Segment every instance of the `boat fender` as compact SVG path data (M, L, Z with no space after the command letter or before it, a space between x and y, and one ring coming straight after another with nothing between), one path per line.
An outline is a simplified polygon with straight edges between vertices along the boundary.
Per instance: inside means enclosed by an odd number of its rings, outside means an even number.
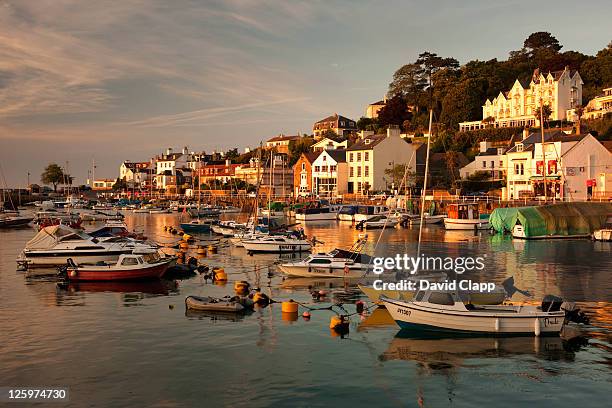
M178 235L180 236L184 236L184 232L182 231L178 231Z
M541 332L541 328L539 319L537 317L534 321L534 332L535 336L540 336Z
M495 332L499 332L500 330L500 323L499 318L496 318L495 321Z
M264 306L270 303L270 300L268 296L258 291L253 296L253 302L261 306Z
M249 289L250 285L247 281L236 281L234 284L234 289L237 294L242 294L246 293Z
M177 234L177 230L175 229L173 229L170 231L172 235L176 235Z
M74 269L70 271L69 274L70 277L73 278L77 277L78 274L76 270L74 270Z

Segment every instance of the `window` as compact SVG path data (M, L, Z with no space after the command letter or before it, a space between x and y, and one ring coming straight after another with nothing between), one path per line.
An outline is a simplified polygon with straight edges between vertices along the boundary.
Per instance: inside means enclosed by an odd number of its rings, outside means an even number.
M138 263L138 262L136 258L131 258L125 258L123 259L121 264L124 265L137 265Z
M369 152L365 152L364 155L364 159L365 161L369 161Z
M454 301L451 294L446 292L432 292L429 297L429 302L432 303L442 305L454 305Z
M482 161L482 167L484 168L488 167L486 165L486 161Z
M316 258L309 261L309 264L331 264L332 261L329 259L316 259Z
M358 152L357 155L357 160L358 162L361 161L361 152Z
M315 166L315 172L319 172L320 170L320 166Z
M322 160L325 161L326 161L327 156L323 155L323 156Z
M349 177L354 177L354 167L351 166L349 169Z
M333 165L330 166L330 171L332 172L336 171L337 166Z
M349 162L353 162L353 153L350 153L349 156Z
M357 167L357 176L360 177L361 177L361 166Z
M305 163L302 163L302 167L301 165L302 170L305 170L305 166L306 168Z
M370 176L369 175L369 166L365 166L364 171L365 178L366 177Z
M503 162L501 159L499 162L499 167L503 167Z
M489 163L491 163L490 167L493 168L495 167L495 163L493 160Z
M358 182L357 187L357 192L360 193L362 189L362 183L360 182Z

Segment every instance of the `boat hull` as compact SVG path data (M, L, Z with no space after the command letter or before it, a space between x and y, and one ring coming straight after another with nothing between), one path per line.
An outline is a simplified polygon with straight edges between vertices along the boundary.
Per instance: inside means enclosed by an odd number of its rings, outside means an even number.
M246 250L250 252L273 253L284 253L307 252L311 250L311 244L307 243L286 244L280 243L265 243L254 241L243 241L243 246Z
M130 269L114 269L115 265L108 267L98 267L100 266L68 268L67 276L70 281L123 281L153 279L161 278L169 267L170 261L167 261L144 268Z
M24 253L18 261L20 263L24 263L29 267L53 267L66 265L68 259L72 259L77 264L94 264L100 262L116 262L121 254L131 253L133 249L127 249L125 250L103 251L97 252L81 253L72 251L72 252L41 253L33 252Z
M602 229L600 230L596 230L593 235L594 239L600 241L612 241L612 229Z
M326 213L312 214L308 214L296 213L294 218L298 221L323 221L336 220L337 218L337 213Z
M563 235L547 235L527 236L522 226L520 225L516 225L513 229L512 234L513 238L518 239L534 240L551 239L570 239L591 238L590 234L585 234Z
M377 290L372 287L363 285L358 285L359 288L373 303L382 304L380 297L383 296L387 297L391 299L409 301L414 297L415 291L383 290ZM471 303L477 305L495 305L503 303L506 298L506 293L500 290L501 291L494 291L490 293L479 292L469 293L468 295Z
M476 228L480 230L485 230L492 228L488 220L474 219L462 219L448 218L444 218L444 225L446 229L451 230L474 230Z
M200 224L186 223L182 223L181 225L180 223L180 227L184 232L191 233L208 233L212 230L210 224Z
M483 313L449 311L422 306L414 303L397 301L387 298L382 298L383 303L393 318L402 329L407 329L440 332L477 333L496 335L505 334L540 335L558 335L563 325L565 316L564 312L524 314L516 313Z
M279 265L279 269L288 276L293 277L324 278L357 278L361 277L366 273L360 267L354 268L349 268L348 274L345 272L343 267L310 267L306 265L300 265L285 264Z

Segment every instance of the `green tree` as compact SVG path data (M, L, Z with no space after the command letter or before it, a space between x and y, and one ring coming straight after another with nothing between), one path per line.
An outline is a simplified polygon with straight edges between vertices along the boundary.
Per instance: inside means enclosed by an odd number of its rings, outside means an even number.
M427 79L423 74L423 70L421 66L415 63L410 63L399 68L393 75L393 80L389 85L389 93L393 96L401 96L409 104L418 107L422 97L424 89L427 85Z
M487 82L482 79L468 79L459 83L458 85L451 88L442 101L442 109L440 121L445 124L450 128L456 128L460 122L468 121L477 118L481 115L482 110L481 106L484 99L486 99L486 92Z
M310 137L303 137L295 141L290 142L289 146L289 150L288 165L291 167L298 161L301 154L309 151L311 146L314 144L314 138Z
M112 189L114 191L124 191L128 189L128 186L126 181L125 178L117 178L115 183L113 184Z
M549 50L555 52L561 51L562 46L559 42L551 33L547 32L535 32L528 36L528 37L524 42L523 47L529 51L532 55L537 52L543 50Z
M356 123L358 129L363 131L366 130L375 130L372 128L374 128L376 124L376 120L371 118L363 117L361 117Z
M225 155L225 158L230 160L239 157L238 149L237 148L233 148L233 149L228 150Z
M550 106L548 104L544 104L541 108L541 114L543 117L545 123L548 122L552 114L552 110Z
M57 185L64 182L65 178L65 174L60 166L54 163L51 163L46 167L41 175L41 182L44 184L52 184L53 186L54 192L57 192Z

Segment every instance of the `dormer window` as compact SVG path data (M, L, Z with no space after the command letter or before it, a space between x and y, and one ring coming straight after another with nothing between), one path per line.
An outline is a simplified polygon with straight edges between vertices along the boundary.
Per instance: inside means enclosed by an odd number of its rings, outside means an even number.
M522 143L517 143L516 148L517 152L523 152L524 146Z
M371 139L367 138L369 139L365 139L364 142L367 146L369 144L371 143Z

